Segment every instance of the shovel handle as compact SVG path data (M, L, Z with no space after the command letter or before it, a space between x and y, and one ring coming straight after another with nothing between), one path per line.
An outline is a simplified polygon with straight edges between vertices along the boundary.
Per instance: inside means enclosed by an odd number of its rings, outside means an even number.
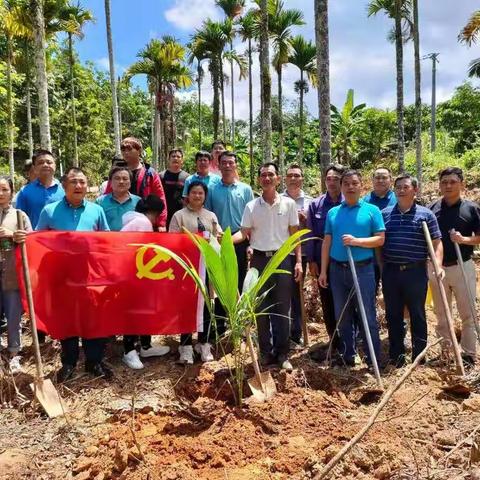
M302 330L304 342L304 346L307 347L309 346L309 339L307 325L307 318L305 306L305 301L303 287L303 277L298 283L299 294L300 302L301 315L302 325Z
M40 348L38 338L38 333L35 314L32 290L28 261L27 251L25 241L20 246L23 274L28 306L32 332L32 339L34 348L37 378L37 383L42 384L44 376L43 371L43 366L40 353ZM24 222L23 213L21 210L17 210L17 222L19 230L24 230L25 227Z
M253 365L255 373L255 375L259 381L262 385L262 389L263 389L263 385L261 381L261 372L259 366L258 361L251 337L250 328L248 327L246 331L246 339Z

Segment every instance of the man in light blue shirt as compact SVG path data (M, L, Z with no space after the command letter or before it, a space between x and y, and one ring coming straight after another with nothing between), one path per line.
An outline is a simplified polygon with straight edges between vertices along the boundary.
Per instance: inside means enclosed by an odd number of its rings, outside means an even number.
M62 200L46 205L40 215L36 230L92 231L110 231L103 209L94 203L85 200L87 189L87 178L83 171L77 168L71 168L66 172L64 182L65 196ZM113 376L112 371L105 366L102 361L104 352L105 338L99 338L87 339L83 338L82 343L85 355L85 370L95 376L101 376L108 379ZM70 337L61 340L62 351L61 355L62 367L57 373L57 380L60 384L72 377L79 355L79 337Z
M344 363L349 366L355 366L356 348L356 331L354 323L355 311L354 302L347 300L354 287L353 279L348 262L347 246L351 248L367 318L368 325L376 359L378 364L380 352L379 330L376 316L375 293L375 279L373 263L374 249L383 245L385 238L385 227L381 213L378 207L359 200L362 187L361 174L354 170L348 170L342 174L341 181L342 193L345 199L339 206L334 207L328 212L322 249L321 268L318 284L325 289L328 285L327 277L330 282L334 300L335 314L340 341L339 352ZM363 324L360 328L365 345L367 345ZM366 351L367 363L372 364L369 351ZM343 310L343 319L338 323Z
M105 213L110 230L115 231L120 231L123 225L122 220L123 215L128 212L134 211L137 204L140 200L139 196L131 194L129 191L131 185L132 175L131 171L126 167L119 166L112 168L109 174L109 179L112 188L112 192L101 196L96 199L96 203L101 206Z
M373 190L362 198L363 200L368 203L375 205L381 210L395 205L397 201L396 195L392 189L392 175L390 169L386 167L379 167L374 172L372 178Z
M64 190L59 181L54 178L56 164L54 155L49 150L37 150L32 157L32 161L37 175L37 178L20 190L16 199L16 208L24 211L29 218L34 229L37 225L40 213L45 205L62 199L65 195Z
M200 181L210 188L214 185L220 182L221 177L218 174L210 173L211 153L204 151L198 151L195 156L196 167L197 171L195 174L189 176L185 181L182 197L186 198L188 194L188 188L190 184L194 181Z

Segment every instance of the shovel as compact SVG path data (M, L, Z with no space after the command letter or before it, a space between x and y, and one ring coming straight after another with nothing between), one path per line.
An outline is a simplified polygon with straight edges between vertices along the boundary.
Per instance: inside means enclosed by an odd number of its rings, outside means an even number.
M259 366L258 361L251 337L250 328L248 327L246 331L246 339L255 372L255 376L247 380L249 386L255 400L259 402L263 402L274 396L277 391L275 382L270 373L271 372L261 372Z
M305 303L303 287L303 278L298 284L299 292L300 305L301 311L302 329L304 345L306 347L310 346L309 345L309 339L307 325L307 318L305 306Z
M36 374L34 381L30 386L36 398L42 406L49 417L52 418L65 414L65 408L59 394L50 380L44 378L43 366L40 351L36 321L30 277L26 247L25 243L20 244L23 271L24 280L26 291L31 324L33 345L35 354ZM24 230L24 221L21 210L17 210L17 223L20 230Z

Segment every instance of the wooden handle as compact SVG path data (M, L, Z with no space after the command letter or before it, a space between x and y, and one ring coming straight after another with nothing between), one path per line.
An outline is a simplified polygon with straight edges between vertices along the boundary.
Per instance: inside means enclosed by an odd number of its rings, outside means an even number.
M35 314L32 290L29 270L26 243L24 242L20 244L20 245L24 282L25 286L30 318L32 331L32 339L34 348L36 364L37 382L42 383L43 381L43 367L40 352L40 348L38 338L38 333ZM24 223L23 212L17 209L17 222L19 230L24 230Z
M309 339L307 325L307 317L305 307L305 303L303 287L303 277L302 279L299 283L298 281L299 294L301 313L302 325L302 329L304 340L304 346L307 347L309 346Z
M266 393L265 388L261 379L261 372L259 366L258 361L255 350L253 344L250 331L250 327L247 327L246 334L246 339L252 361L253 367L254 367L255 375L257 378L262 387L263 393Z

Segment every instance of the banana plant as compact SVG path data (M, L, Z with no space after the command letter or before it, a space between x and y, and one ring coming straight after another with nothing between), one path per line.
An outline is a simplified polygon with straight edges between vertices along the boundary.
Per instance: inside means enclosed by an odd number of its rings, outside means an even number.
M239 294L237 259L229 227L223 235L219 248L204 238L185 231L202 254L209 280L214 289L219 301L225 309L233 351L233 365L227 364L234 387L234 395L236 404L241 406L243 401L244 372L247 359L246 349L242 347L243 339L247 328L255 328L257 316L268 315L269 306L261 311L261 305L268 291L261 291L269 279L274 274L290 274L290 272L279 268L281 264L295 248L311 238L303 238L309 230L301 230L291 235L283 245L272 257L261 274L254 269L250 269L243 286L242 293ZM166 254L183 268L186 274L192 278L204 298L213 322L215 322L215 313L210 299L208 287L199 272L188 258L183 258L165 247L149 243L149 247Z

